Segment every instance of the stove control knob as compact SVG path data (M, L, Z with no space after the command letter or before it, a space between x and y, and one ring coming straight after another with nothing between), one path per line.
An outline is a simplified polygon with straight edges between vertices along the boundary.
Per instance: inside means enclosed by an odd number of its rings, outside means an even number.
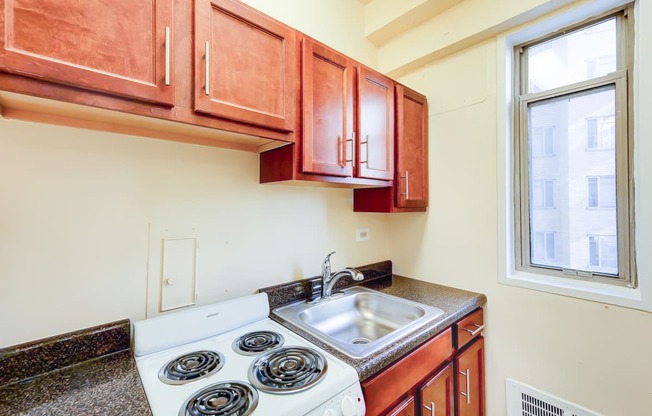
M358 410L355 399L350 395L346 395L343 399L341 405L342 416L359 416Z
M329 408L324 412L323 416L339 416L336 411L331 408Z

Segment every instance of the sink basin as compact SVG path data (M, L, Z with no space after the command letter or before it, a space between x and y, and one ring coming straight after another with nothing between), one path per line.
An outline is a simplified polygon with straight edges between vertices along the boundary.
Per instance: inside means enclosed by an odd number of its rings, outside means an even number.
M300 302L275 309L272 313L294 324L328 344L346 354L355 358L363 358L399 339L415 327L434 320L443 315L443 310L361 287L345 289L343 294L315 304Z

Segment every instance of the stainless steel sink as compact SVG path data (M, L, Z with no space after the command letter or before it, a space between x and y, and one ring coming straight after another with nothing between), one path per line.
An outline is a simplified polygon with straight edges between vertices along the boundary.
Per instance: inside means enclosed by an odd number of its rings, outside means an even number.
M356 358L362 358L396 341L415 327L434 320L443 315L443 310L361 287L356 287L344 290L344 294L315 304L300 302L278 308L271 312L276 315L294 324L328 344L346 354Z

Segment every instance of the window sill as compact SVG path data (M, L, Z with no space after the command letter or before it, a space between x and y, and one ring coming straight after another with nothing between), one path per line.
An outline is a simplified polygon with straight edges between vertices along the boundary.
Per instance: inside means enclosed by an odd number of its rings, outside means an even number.
M551 276L547 276L526 272L513 270L511 273L499 275L499 283L523 288L592 301L647 311L652 311L652 304L643 300L641 289L617 286L603 283L597 283Z

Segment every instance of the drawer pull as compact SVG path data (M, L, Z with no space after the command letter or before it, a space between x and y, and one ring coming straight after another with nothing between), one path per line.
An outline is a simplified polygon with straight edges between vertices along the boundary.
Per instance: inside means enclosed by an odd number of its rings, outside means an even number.
M206 41L205 44L205 93L206 95L210 95L210 45L208 41Z
M426 410L430 411L430 415L433 416L435 416L435 403L431 401L430 403L430 407L424 404L423 406Z
M406 200L410 199L409 198L409 173L406 169L405 174L405 176L401 176L400 179L405 179L405 193L400 193L400 195L404 195Z
M166 86L170 86L170 71L171 73L170 64L170 50L171 46L170 43L171 31L170 27L166 27L165 30L165 67L164 82Z
M484 325L473 324L473 327L474 325L475 329L468 329L468 327L465 327L461 329L471 334L471 336L474 336L481 332L484 328Z
M471 403L470 390L470 371L467 367L466 371L459 371L460 374L465 376L466 380L466 391L464 392L460 391L460 395L464 396L466 399L466 403L469 404Z
M350 155L351 159L346 158L347 165L349 162L354 163L355 136L355 132L352 132L351 137L351 138L346 140L347 147L345 148L347 156L349 154L348 149L348 142L351 142L351 151Z

